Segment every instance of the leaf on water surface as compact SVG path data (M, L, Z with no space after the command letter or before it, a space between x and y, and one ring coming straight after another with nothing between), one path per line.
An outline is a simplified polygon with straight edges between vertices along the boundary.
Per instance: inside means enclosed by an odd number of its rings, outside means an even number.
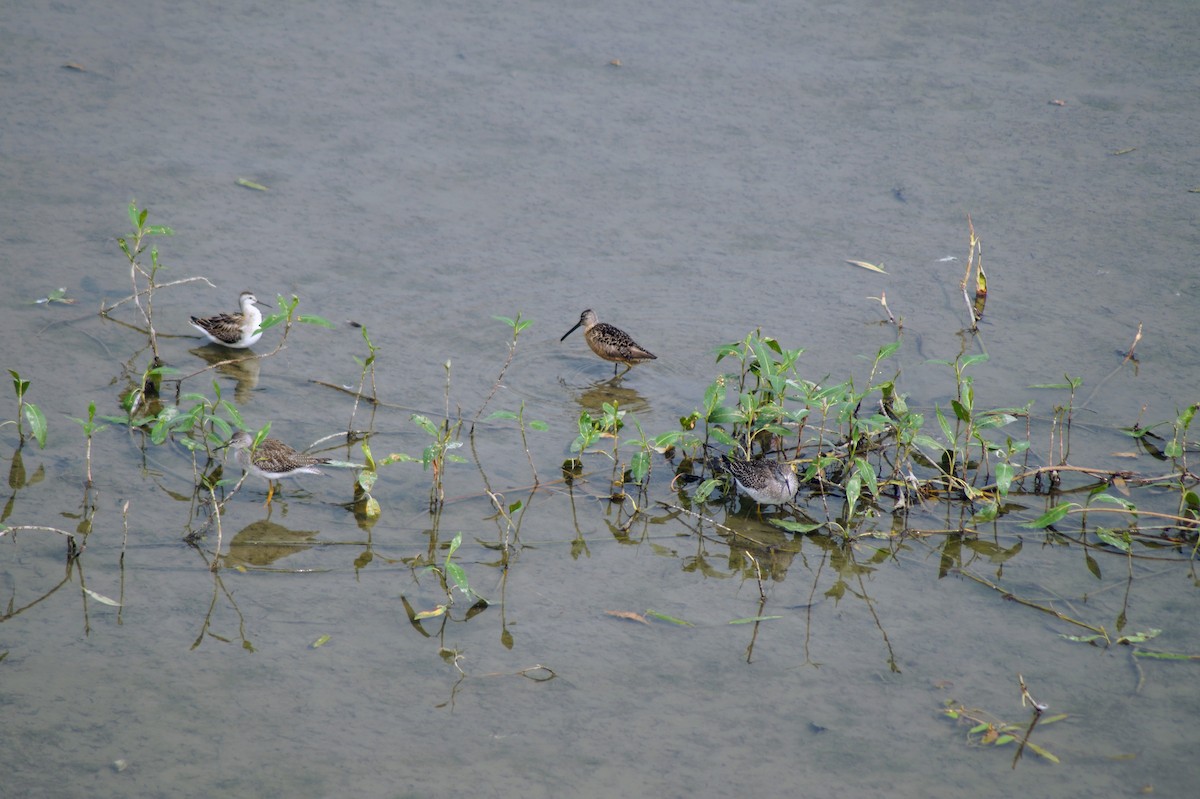
M111 606L120 607L121 603L87 588L83 588L84 593L100 603Z
M245 178L239 178L235 181L237 185L254 190L266 192L268 188L258 183Z
M1041 747L1029 741L1026 741L1026 746L1041 757L1056 764L1060 763L1059 758Z
M331 635L327 634L323 634L310 644L310 648L314 649L318 648L322 646L326 643L331 640Z
M647 608L646 615L657 619L663 621L681 626L695 626L690 622L676 618L666 614Z
M1124 636L1117 639L1117 644L1127 644L1142 643L1152 639L1161 634L1162 630L1153 628L1144 632L1136 633L1128 636Z
M1176 653L1134 651L1133 654L1136 657L1167 660L1200 660L1200 655L1192 655Z
M872 271L883 274L887 274L882 265L884 264L876 265L863 261L850 259L846 259L846 263L853 265Z
M732 620L727 623L731 625L773 620L782 619L784 616L776 615L772 615L768 616L756 616Z
M1136 146L1131 146L1112 152L1111 155L1118 156L1130 153L1138 149Z
M803 523L790 520L770 518L769 523L788 532L804 534L817 530L824 526L824 522L812 523Z
M646 625L649 625L649 621L642 615L634 612L626 611L619 611L607 610L603 613L618 618L639 622Z
M1036 529L1041 529L1056 523L1065 517L1069 512L1072 506L1071 502L1065 502L1057 505L1037 519L1020 525L1025 528Z

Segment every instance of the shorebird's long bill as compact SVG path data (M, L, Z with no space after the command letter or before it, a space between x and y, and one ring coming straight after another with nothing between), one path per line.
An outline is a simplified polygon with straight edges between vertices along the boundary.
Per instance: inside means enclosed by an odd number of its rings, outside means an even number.
M560 342L566 340L564 339L577 329L582 326L583 322L582 321L578 322L560 338Z

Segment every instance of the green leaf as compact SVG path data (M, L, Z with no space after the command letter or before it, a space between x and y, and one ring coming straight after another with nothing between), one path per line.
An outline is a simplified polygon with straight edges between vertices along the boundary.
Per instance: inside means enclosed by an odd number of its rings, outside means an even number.
M299 323L319 326L331 329L335 328L335 325L326 319L317 315L303 314L298 316L296 321Z
M971 519L971 523L985 523L993 521L998 517L999 505L994 502L988 502L981 506Z
M867 487L871 498L877 498L879 494L879 489L875 470L869 462L860 457L856 457L854 461L856 474L860 475Z
M327 634L323 634L310 644L310 649L315 649L320 647L327 643L331 640L331 635Z
M1032 529L1042 529L1056 523L1066 517L1073 506L1073 503L1065 502L1055 506L1036 520L1021 525L1021 527Z
M1139 650L1135 650L1132 654L1136 657L1165 660L1178 660L1189 661L1198 659L1195 655L1161 652L1151 652Z
M769 616L758 616L736 619L728 622L729 625L752 623L764 621L783 619L783 616L777 615L771 615Z
M448 574L461 591L465 594L470 593L467 577L465 571L459 564L452 562L447 562L445 567Z
M640 484L644 481L650 469L650 459L649 455L644 449L635 453L631 459L630 466L630 470L635 483Z
M1002 498L1007 495L1011 487L1012 481L1016 471L1014 466L1008 462L1002 462L997 464L995 468L998 491Z
M1117 639L1117 644L1130 644L1143 643L1157 637L1162 633L1162 629L1153 628L1142 632L1129 635Z
M47 423L44 415L38 406L28 403L24 403L23 406L24 413L30 425L31 431L40 448L44 449L46 441L47 431Z
M236 185L255 190L264 192L268 191L268 188L258 183L248 179L239 177L235 180Z
M711 478L702 482L693 494L692 499L696 502L704 502L718 486L722 485L722 480Z
M1059 758L1038 745L1030 741L1026 741L1026 746L1034 752L1043 758L1057 764L1060 763Z
M824 526L824 522L812 523L803 523L785 519L771 518L768 521L773 525L788 532L804 534L820 529Z
M488 420L497 419L516 420L519 418L517 414L511 411L499 410L489 415Z
M694 626L692 623L651 609L647 609L644 614L662 621L681 626Z
M548 430L549 426L547 422L539 420L531 420L528 424L529 427L534 430L543 432Z
M982 363L988 361L988 355L981 353L963 357L960 362L960 363L963 370L978 363Z
M947 442L951 442L955 439L953 431L948 422L942 410L939 406L935 405L935 412L940 426Z
M430 435L436 437L438 436L438 427L426 416L419 414L412 414L410 418L412 421L423 429Z
M1118 532L1107 528L1099 527L1096 531L1097 537L1105 543L1123 552L1127 553L1131 551L1131 542L1128 532Z

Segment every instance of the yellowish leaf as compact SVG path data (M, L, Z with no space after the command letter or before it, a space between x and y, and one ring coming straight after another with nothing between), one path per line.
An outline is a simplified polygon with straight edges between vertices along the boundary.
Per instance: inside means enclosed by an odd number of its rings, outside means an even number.
M883 267L883 264L875 265L868 262L857 260L847 259L846 262L856 266L883 274L887 274Z

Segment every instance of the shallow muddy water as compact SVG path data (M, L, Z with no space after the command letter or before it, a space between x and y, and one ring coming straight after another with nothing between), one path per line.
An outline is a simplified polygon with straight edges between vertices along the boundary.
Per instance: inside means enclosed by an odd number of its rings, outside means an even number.
M1010 594L1124 634L1158 628L1161 650L1200 653L1196 575L1183 550L1133 561L1015 526L1040 514L1052 499L977 537L914 534L958 525L938 506L907 516L897 535L838 548L827 537L786 534L760 520L749 500L704 510L743 538L679 512L670 462L656 461L643 514L609 503L605 457L585 455L586 479L561 480L580 412L617 401L652 435L677 428L721 370L713 349L758 329L795 348L811 381L863 380L875 351L897 338L877 300L903 320L898 385L916 407L947 406L954 375L930 360L987 352L973 372L980 406L1034 405L1034 450L1046 460L1047 421L1067 393L1030 387L1080 377L1070 461L1155 475L1170 469L1136 450L1118 427L1169 420L1200 396L1197 313L1199 7L1192 3L699 3L682 10L637 3L374 3L183 5L144 0L113 7L37 2L6 8L0 22L0 367L19 371L50 425L44 451L0 426L0 452L11 464L3 523L77 530L85 504L96 505L85 553L68 569L61 535L26 530L0 537L0 769L11 796L843 796L870 797L1192 795L1196 781L1193 726L1200 708L1195 666L1067 640L1082 628L1005 598ZM485 420L446 474L447 505L436 520L428 512L429 474L416 462L385 466L374 491L383 511L374 526L355 522L349 473L289 480L267 513L263 481L252 478L224 510L219 573L207 570L216 535L191 548L181 539L200 523L191 455L110 423L93 440L94 493L84 495L84 435L71 417L120 414L120 396L151 358L131 307L104 321L95 311L131 292L129 267L117 246L133 199L176 235L156 240L167 279L208 278L158 291L153 306L164 360L186 375L213 361L186 319L234 309L238 292L291 296L335 328L294 327L281 353L214 376L247 423L299 447L347 428L361 359L363 324L377 347L378 411L358 410L375 454L420 454L429 439L409 416L443 417L450 361L449 408L469 420L487 399L509 352L501 315L533 319L485 412L519 409L548 426L522 440L512 422ZM1017 677L1062 720L1033 737L1062 762L976 745L939 711L949 699L1026 726ZM463 532L456 559L490 608L411 625L407 612L446 600L435 577L405 564ZM588 306L659 355L616 382L579 333L558 341ZM991 291L979 335L970 336L959 286L968 249L968 213L982 242ZM486 490L524 506L508 569L497 567L505 529ZM608 615L649 610L693 625ZM1171 498L1139 493L1130 499L1162 511ZM1121 360L1142 325L1136 370ZM34 302L62 286L74 304ZM767 573L761 600L747 552ZM886 276L846 264L846 258L884 265ZM264 355L280 340L276 327L254 349ZM15 417L16 402L0 398L0 422ZM212 397L210 375L185 384Z

